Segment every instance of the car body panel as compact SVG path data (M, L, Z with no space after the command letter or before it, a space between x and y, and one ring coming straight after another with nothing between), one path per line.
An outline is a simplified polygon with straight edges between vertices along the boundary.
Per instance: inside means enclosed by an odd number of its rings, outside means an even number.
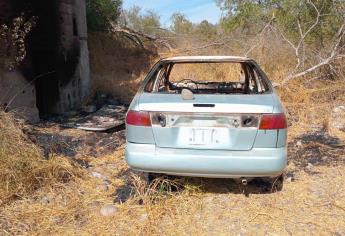
M255 177L277 176L281 174L286 165L287 159L286 148L256 148L249 151L234 151L212 150L179 149L161 148L157 147L153 144L139 144L127 143L126 156L127 163L135 170L147 172L153 172L185 176L196 176L203 177L226 178Z
M147 93L144 92L140 97L138 101L139 102L138 106L139 110L146 111L155 111L186 112L201 112L224 113L273 113L273 105L278 106L278 104L274 94L246 95L219 95L215 94L209 95L200 95L196 94L194 100L183 100L180 94L169 94ZM214 104L216 107L194 107L194 104Z

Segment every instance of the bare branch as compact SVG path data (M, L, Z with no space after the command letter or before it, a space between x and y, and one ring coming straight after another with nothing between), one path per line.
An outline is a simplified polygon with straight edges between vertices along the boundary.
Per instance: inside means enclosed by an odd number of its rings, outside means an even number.
M263 28L258 35L260 37L259 41L255 44L254 44L243 54L247 57L249 53L257 47L259 46L260 42L260 40L263 38L260 36L264 35L267 29L270 28L271 25L274 19L274 17L272 17L272 18Z
M294 43L285 36L277 26L276 28L281 36L290 46L294 51L296 58L296 63L295 67L283 81L282 85L291 80L296 78L301 77L318 69L323 66L328 65L332 66L330 64L336 60L345 58L345 55L340 54L341 50L343 49L345 45L340 45L345 35L345 20L337 32L332 46L331 45L330 51L328 57L324 58L319 55L319 62L302 71L299 71L304 68L305 58L305 49L304 47L305 39L320 23L320 19L321 15L319 10L312 1L308 0L307 3L311 5L314 9L317 15L315 19L313 24L303 33L303 28L300 20L298 18L297 22L299 37L297 44ZM335 72L335 67L330 68Z
M119 27L121 26L114 24L116 23L111 23L111 32L116 33L121 33L133 41L137 44L143 47L144 47L141 38L143 38L147 40L152 41L155 45L157 47L156 43L157 44L159 44L169 49L169 51L173 50L173 48L168 41L165 40L154 35L150 35L146 33L132 29L129 28L125 26Z

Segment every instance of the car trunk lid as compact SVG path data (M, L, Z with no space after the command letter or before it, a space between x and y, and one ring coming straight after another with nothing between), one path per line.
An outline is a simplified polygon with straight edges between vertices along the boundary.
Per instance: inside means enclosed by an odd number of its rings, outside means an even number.
M273 112L273 99L271 94L251 95L224 95L220 94L204 95L195 95L193 100L183 100L180 94L171 94L143 93L140 98L139 103L139 109L142 111L149 111L151 116L152 124L152 129L156 145L163 148L217 149L222 150L249 150L253 147L257 133L261 114ZM252 124L244 124L248 119L252 121Z

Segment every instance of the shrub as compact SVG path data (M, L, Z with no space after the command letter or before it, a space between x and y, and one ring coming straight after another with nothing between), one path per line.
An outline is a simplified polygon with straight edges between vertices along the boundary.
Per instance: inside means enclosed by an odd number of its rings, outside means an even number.
M88 29L92 31L103 31L107 29L109 25L109 22L114 21L116 22L120 14L120 8L122 4L122 0L88 0L86 1L87 7L87 17Z

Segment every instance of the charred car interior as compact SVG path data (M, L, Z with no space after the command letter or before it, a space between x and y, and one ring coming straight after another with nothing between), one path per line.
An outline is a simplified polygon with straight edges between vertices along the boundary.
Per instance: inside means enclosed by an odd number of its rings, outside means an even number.
M145 92L162 93L168 93L179 94L183 89L187 89L196 94L260 94L270 92L270 86L264 78L265 76L261 70L253 63L249 62L169 62L161 65L154 73L145 87Z

